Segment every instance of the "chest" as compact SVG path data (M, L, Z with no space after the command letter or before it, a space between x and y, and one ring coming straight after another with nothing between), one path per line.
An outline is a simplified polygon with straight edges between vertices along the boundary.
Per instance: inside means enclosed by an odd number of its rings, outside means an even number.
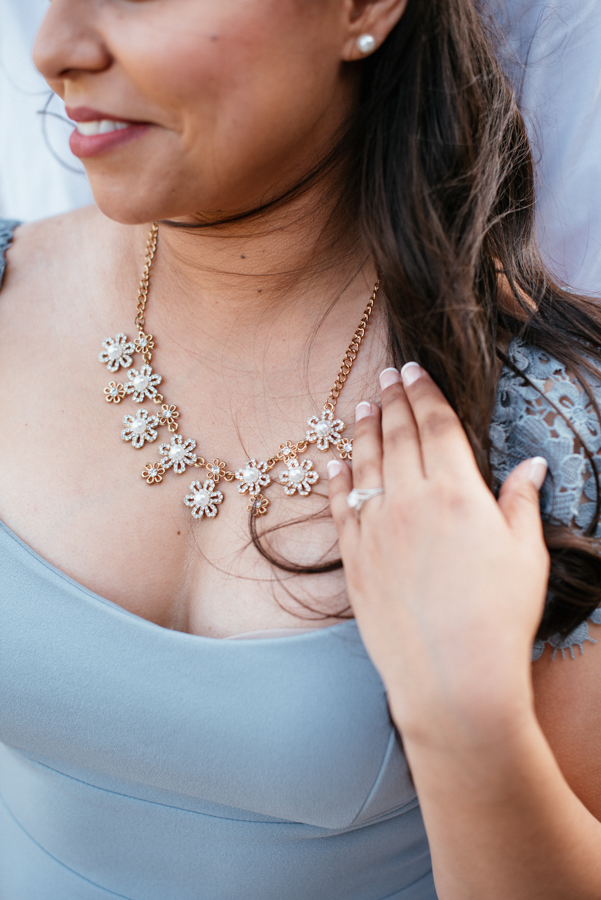
M257 629L306 626L297 614L322 617L318 624L331 624L346 604L342 571L313 575L287 573L274 567L252 543L248 508L250 491L243 480L215 484L223 498L214 517L194 518L184 499L194 494L193 482L203 488L208 471L188 466L178 475L171 466L160 481L149 484L141 472L162 458L158 447L172 438L166 427L159 428L157 438L136 449L132 440L123 441L124 417L145 408L151 416L161 409L148 398L136 404L129 395L119 404L105 402L104 388L112 381L128 383L128 369L111 372L97 360L107 328L119 331L122 323L71 320L68 326L59 315L32 322L26 336L6 312L0 342L0 377L6 401L0 427L0 519L44 557L84 586L142 617L168 628L219 637ZM242 365L226 386L221 378L204 378L198 390L190 373L181 378L184 397L178 435L197 440L196 454L226 460L230 469L247 468L248 458L267 459L287 440L297 441L306 435L308 415L320 411L312 397L283 378L280 397L267 403L265 385ZM278 477L287 467L282 461L269 472L269 513L253 520L264 547L278 558L304 566L337 557L335 528L327 511L326 462L334 453L320 451L313 444L301 458L312 460L314 476L308 494L287 494ZM170 401L179 373L169 365L161 388ZM347 421L352 421L353 394L342 409ZM132 368L142 360L136 356Z

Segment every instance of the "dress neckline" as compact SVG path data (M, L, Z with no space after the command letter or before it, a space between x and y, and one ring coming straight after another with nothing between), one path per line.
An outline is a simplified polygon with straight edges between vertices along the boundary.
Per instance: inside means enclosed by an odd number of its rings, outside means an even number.
M137 621L141 626L159 630L164 633L209 642L213 645L238 642L245 644L250 641L257 644L262 640L305 640L323 632L337 632L356 622L352 619L320 628L261 629L223 638L215 638L167 628L132 612L86 587L47 560L37 552L0 519L0 537L4 534L7 540L11 540L39 566L47 570L54 577L66 582L70 587L98 605L108 607L116 613Z

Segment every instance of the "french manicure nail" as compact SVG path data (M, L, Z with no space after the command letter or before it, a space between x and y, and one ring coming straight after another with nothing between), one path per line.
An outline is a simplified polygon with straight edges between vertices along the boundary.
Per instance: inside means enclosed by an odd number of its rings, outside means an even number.
M415 362L408 362L401 368L401 376L404 385L411 385L423 375L423 369Z
M399 371L394 367L388 367L381 372L380 377L380 385L382 390L383 390L392 385L401 381L401 376Z
M330 460L327 464L328 479L332 479L341 472L343 471L344 465L341 461L337 460Z
M533 457L530 462L529 479L540 492L546 477L548 469L548 464L546 459L542 457Z
M356 406L355 417L355 421L357 422L363 418L371 415L372 413L371 403L366 401L362 401Z

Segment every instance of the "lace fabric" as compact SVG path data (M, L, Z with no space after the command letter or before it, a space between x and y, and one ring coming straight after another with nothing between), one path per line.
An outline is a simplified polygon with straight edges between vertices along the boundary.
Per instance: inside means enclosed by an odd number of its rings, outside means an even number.
M537 455L545 456L549 464L549 472L540 495L541 512L545 520L585 530L591 525L595 512L596 488L594 474L584 444L596 456L601 449L601 428L598 418L587 394L568 374L564 365L544 351L515 339L508 350L508 358L529 380L530 384L506 365L499 381L496 401L490 429L491 447L491 463L496 484L500 486L514 467L524 459ZM533 650L533 661L541 656L547 643L553 648L553 657L557 652L574 654L576 645L583 654L585 642L596 642L590 637L588 623L584 622L566 637L552 635L545 641L536 641ZM601 378L588 377L594 393L601 400ZM601 607L588 620L601 625ZM595 537L601 538L601 527L597 526Z
M16 221L6 220L0 220L0 287L2 286L2 282L6 266L6 259L5 254L12 241L13 235L16 228L20 223Z

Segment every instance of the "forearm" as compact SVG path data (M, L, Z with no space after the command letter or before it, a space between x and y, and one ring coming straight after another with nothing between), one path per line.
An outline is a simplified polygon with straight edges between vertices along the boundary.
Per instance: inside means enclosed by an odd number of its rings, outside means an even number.
M492 733L466 736L464 729L424 732L417 738L405 735L404 743L419 797L430 843L439 900L597 900L601 895L601 824L592 816L568 786L533 714L516 728L510 727Z
M344 467L330 482L331 505L339 533L349 595L365 645L387 689L391 713L403 737L430 841L437 888L440 900L599 900L601 896L601 825L568 786L534 713L530 658L532 642L543 613L551 562L544 541L538 495L547 471L546 461L536 457L519 464L505 481L496 501L481 477L463 429L437 386L416 363L407 363L400 376L391 369L382 373L382 411L367 403L355 426L352 472ZM369 500L359 518L347 507L350 488L367 489L384 484L384 493ZM591 766L581 755L575 766L581 784Z

